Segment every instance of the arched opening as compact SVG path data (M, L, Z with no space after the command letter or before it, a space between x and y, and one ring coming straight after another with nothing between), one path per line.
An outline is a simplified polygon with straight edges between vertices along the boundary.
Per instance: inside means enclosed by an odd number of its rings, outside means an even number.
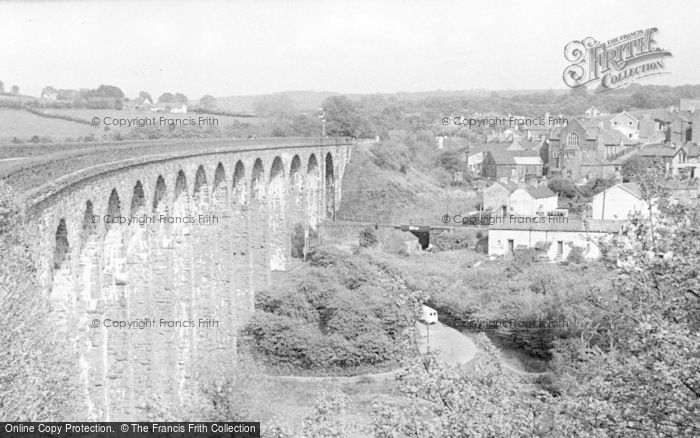
M303 178L301 174L301 160L299 156L295 155L292 160L290 168L290 189L293 191L298 192L302 190L303 186Z
M261 159L257 159L254 165L251 180L251 199L258 201L265 200L265 189L264 168Z
M173 207L173 234L180 236L189 234L189 228L184 225L184 218L189 216L189 200L187 183L185 174L183 170L179 170L176 180Z
M55 241L53 263L55 269L61 269L68 266L68 260L70 251L68 237L68 233L65 221L65 219L60 219L55 235Z
M141 215L145 213L145 195L143 189L142 183L139 181L137 181L134 187L131 204L130 211L130 216L134 217Z
M284 166L280 157L276 157L273 161L271 168L268 191L269 207L268 225L270 232L270 244L271 248L270 261L270 268L273 270L284 270L286 267L286 260L289 242L287 234L286 219L286 190L285 183Z
M116 188L111 191L110 196L108 201L107 216L105 219L105 227L108 231L115 228L115 225L118 224L118 219L121 215L120 202Z
M326 206L326 217L330 219L335 219L335 180L333 164L333 159L330 152L326 154L325 167L325 184Z
M159 175L157 179L154 195L152 207L153 213L163 214L167 212L167 206L166 202L167 198L167 189L163 175Z
M295 155L292 160L290 168L289 182L288 207L288 221L290 225L289 241L290 249L290 256L296 258L303 258L306 246L306 224L304 194L304 189L301 159L298 155Z
M107 231L104 244L104 271L107 276L112 275L114 285L123 285L127 283L126 261L123 242L123 230L119 222L121 215L121 211L120 200L116 188L112 190L108 203L107 214L105 224Z
M137 181L133 190L130 212L130 219L132 222L129 231L127 250L127 255L132 254L138 254L143 257L147 251L147 236L145 231L147 223L146 212L146 202L143 187L140 181Z
M245 168L242 162L238 161L235 167L233 179L232 194L232 199L234 204L238 204L245 205L247 201L247 191L245 185Z
M268 206L266 200L266 185L267 181L261 159L257 159L254 164L251 174L250 183L250 205L248 227L249 243L250 247L252 268L251 271L251 286L253 290L259 290L269 286L270 275L269 226L270 217L268 213Z
M318 227L320 208L319 204L320 198L319 194L320 188L320 171L317 159L315 155L311 153L307 166L307 172L305 185L307 197L306 214L306 228L315 229ZM306 234L308 237L308 229Z
M94 238L97 234L97 224L100 220L99 216L95 216L93 205L90 200L86 201L85 211L83 217L81 240L81 249L85 248L89 245L94 244Z
M196 173L194 186L193 197L194 205L199 211L203 211L207 209L208 203L208 191L207 180L205 172L203 166L200 165Z
M225 170L223 164L219 162L216 169L215 174L213 188L213 202L216 209L220 209L224 208L227 204L227 199L228 193L226 181L226 175Z

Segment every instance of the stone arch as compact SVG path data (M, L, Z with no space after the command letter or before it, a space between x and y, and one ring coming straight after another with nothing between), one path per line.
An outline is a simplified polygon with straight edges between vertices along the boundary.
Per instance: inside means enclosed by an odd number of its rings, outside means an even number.
M130 216L134 217L143 214L145 211L146 200L142 184L140 180L137 180L133 190L130 211Z
M176 180L175 186L173 206L173 211L175 215L183 215L187 213L189 205L189 200L187 182L186 176L184 170L179 170Z
M245 205L247 201L247 197L248 193L246 189L245 178L245 167L243 163L239 160L235 166L233 178L232 193L233 202Z
M193 202L196 207L201 210L206 209L208 202L208 184L206 174L204 168L201 164L197 170L195 177L194 187L193 194Z
M265 199L265 181L264 174L265 174L263 165L262 161L259 157L255 162L253 168L251 179L251 199L259 201Z
M297 191L302 190L303 184L303 177L301 173L301 160L299 155L294 155L290 167L289 177L290 185L290 189Z
M268 225L270 232L270 266L271 270L284 270L286 267L286 260L289 241L287 237L286 186L286 182L284 169L284 165L281 158L278 155L273 161L270 170L270 174L268 190L269 211L268 220Z
M134 221L130 225L127 248L127 255L136 253L143 254L147 251L147 237L145 232L146 224L146 200L143 185L139 179L134 186L130 209L130 220Z
M152 207L153 213L163 213L167 211L167 188L164 177L161 175L159 175L156 183L153 200Z
M93 204L90 200L87 200L85 206L85 211L83 217L82 227L81 242L81 248L85 248L88 244L91 239L91 236L96 236L98 233L97 228L97 224L99 220L99 216L95 215Z
M326 217L330 219L335 219L335 179L332 154L328 152L325 159L325 193Z
M113 278L113 285L123 285L126 281L126 275L125 258L123 240L123 229L118 220L121 215L121 205L119 196L116 187L111 192L108 203L107 211L107 215L105 219L106 232L103 251L104 263L104 274Z
M105 219L105 228L108 230L115 228L114 218L118 218L121 214L121 209L119 196L116 187L111 191L108 203L107 212L107 216Z
M299 258L303 257L303 254L308 230L306 226L307 222L305 218L304 187L304 177L302 171L301 159L298 155L294 155L290 167L288 193L288 213L289 233L288 237L291 257Z
M68 265L69 260L70 248L68 237L68 232L65 219L61 217L55 235L55 241L53 261L54 269L60 269Z
M306 213L306 222L311 229L316 229L318 225L320 208L319 204L320 200L320 171L316 155L312 153L309 158L307 165L307 170L305 186L307 198Z
M226 173L224 168L223 163L219 162L216 168L213 186L213 202L216 208L220 209L227 205L228 190L227 189L227 180Z

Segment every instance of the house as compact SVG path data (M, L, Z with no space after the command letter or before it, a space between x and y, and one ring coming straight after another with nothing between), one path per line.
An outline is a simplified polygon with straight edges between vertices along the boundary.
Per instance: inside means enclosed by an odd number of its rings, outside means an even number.
M574 246L580 248L583 257L589 259L600 257L599 241L621 231L623 223L619 221L608 221L592 220L585 222L578 220L566 218L509 216L506 220L499 221L490 227L488 233L488 255L493 256L509 256L519 249L532 249L541 254L549 260L554 261L566 260Z
M179 114L186 114L187 112L187 105L184 103L173 103L171 106L169 113Z
M537 155L530 153L527 155L505 150L493 150L485 153L482 163L482 176L494 179L513 179L522 180L530 176L541 176L543 167L542 159Z
M502 182L495 182L483 190L482 195L482 209L492 211L494 216L506 216L510 210L510 194L517 188L516 184L510 182L506 183Z
M472 173L476 175L481 175L482 171L482 165L485 153L482 151L466 151L467 158L466 159L467 166L467 170Z
M552 191L544 184L539 186L526 186L515 189L509 196L509 205L510 209L514 214L528 216L544 215L558 208L558 195Z
M649 217L649 204L642 199L641 190L639 186L635 183L619 183L595 195L592 200L592 218L598 220L625 220L634 215L638 214Z
M552 129L550 136L547 151L548 157L547 162L548 176L559 176L576 180L588 179L597 177L606 178L614 176L616 167L613 161L638 146L639 141L631 139L617 130L606 128L602 126L585 126L580 120L572 120L567 126Z
M687 170L694 175L694 171L696 167L700 166L700 163L687 163L689 157L688 151L685 146L670 144L658 144L654 145L648 145L638 150L635 155L647 159L650 164L655 164L663 166L668 176L678 176L681 168L693 167ZM693 153L697 153L697 148L693 148Z
M681 98L680 101L680 111L687 111L693 113L698 110L700 110L700 99L695 99Z
M589 119L593 119L606 114L604 111L594 106L590 106L584 113L584 116Z
M619 131L630 139L635 140L639 139L639 119L624 111L621 113L616 115L609 120L609 124L610 128Z

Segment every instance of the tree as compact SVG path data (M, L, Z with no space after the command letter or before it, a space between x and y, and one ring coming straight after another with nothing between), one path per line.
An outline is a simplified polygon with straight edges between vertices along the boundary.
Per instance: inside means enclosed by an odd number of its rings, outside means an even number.
M572 180L563 178L558 178L558 177L550 180L547 185L549 189L563 197L572 199L578 195L579 191L575 184Z
M58 91L53 87L52 86L48 86L43 89L42 88L41 97L47 96L45 95L50 95L52 94L57 95Z
M143 103L147 101L152 104L153 102L153 100L151 96L148 92L144 91L141 91L139 94L138 99Z
M182 104L186 104L188 101L188 99L184 94L180 93L176 93L173 98L174 99L173 102Z
M621 171L624 183L635 180L647 170L651 164L649 159L636 155L634 155L624 162Z
M700 282L696 269L700 262L700 243L696 237L700 231L700 208L661 202L668 194L663 175L650 169L640 179L642 197L646 202L657 205L660 213L634 219L623 235L601 246L608 268L620 273L612 291L591 291L590 304L595 310L595 320L587 320L581 335L558 348L560 373L572 377L564 380L564 408L583 427L602 436L700 436Z
M4 84L1 80L0 83L0 93L4 93L5 92L4 85Z
M109 85L105 85L103 84L98 87L95 94L101 97L107 97L119 99L124 99L124 94L121 89L115 86Z
M343 136L358 137L364 135L369 135L367 121L363 119L355 105L346 96L331 96L324 100L323 104L323 108L327 125L326 130L327 135L332 136Z
M376 245L378 241L375 230L371 227L367 227L359 232L359 245L362 247L372 247Z
M202 108L209 109L215 109L217 105L216 99L212 96L207 94L208 95L205 95L200 99L199 104Z
M166 92L161 95L158 99L158 103L171 103L175 102L175 98L173 94L168 92Z
M15 85L14 84L11 88L11 89L10 93L14 95L19 95L20 91L20 90L19 86Z

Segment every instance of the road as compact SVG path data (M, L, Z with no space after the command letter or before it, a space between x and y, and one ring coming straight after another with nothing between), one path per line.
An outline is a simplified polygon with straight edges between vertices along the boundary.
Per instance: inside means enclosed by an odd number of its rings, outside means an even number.
M430 345L431 351L437 351L440 358L448 364L463 364L473 359L477 352L477 347L471 339L459 331L438 322L430 326ZM346 383L357 382L361 379L371 378L376 381L382 381L394 378L398 370L379 373L351 376L275 376L271 375L266 377L277 380L304 382L335 381ZM428 331L423 323L418 322L415 327L421 353L426 351Z
M426 352L429 345L430 351L437 351L438 357L448 364L456 365L466 363L472 360L477 352L477 347L471 339L457 330L438 322L429 326L419 322L415 326L419 344L420 352Z

